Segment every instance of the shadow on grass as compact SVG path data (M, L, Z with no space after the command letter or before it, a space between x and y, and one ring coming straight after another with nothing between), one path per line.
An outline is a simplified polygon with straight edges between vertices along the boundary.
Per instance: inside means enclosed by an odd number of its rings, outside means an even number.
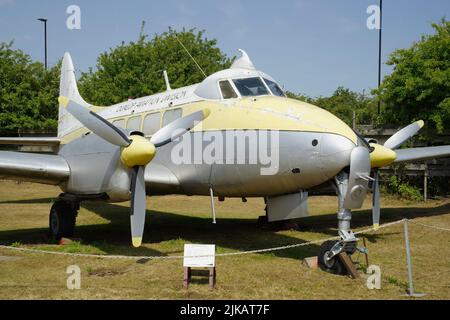
M50 197L48 198L44 198L30 199L14 200L0 201L0 204L41 204L45 203L49 204L53 204L53 202L58 198L56 197L52 198Z
M416 218L436 216L450 213L450 203L439 206L430 208L416 207L402 207L382 208L380 215L380 224L383 224L400 220L405 218L412 219ZM312 230L333 236L337 235L337 222L336 213L317 216L314 216L297 220L300 226L299 230ZM372 225L372 210L361 210L352 212L352 218L351 225L352 229L367 227ZM364 236L371 242L375 242L381 235L372 233ZM397 233L389 233L387 230L381 231L383 236Z
M83 225L76 227L74 238L82 239L82 243L96 248L108 254L144 255L149 256L155 255L182 254L182 244L186 242L195 243L216 244L221 250L226 249L244 251L302 243L304 240L286 235L276 231L264 230L258 227L254 219L235 218L229 219L225 218L217 219L217 224L212 224L211 219L159 211L147 210L145 231L143 244L161 244L164 252L145 247L133 248L130 243L129 218L129 208L113 204L98 202L84 202L82 206L111 222L109 224ZM434 208L383 208L381 214L381 224L405 218L425 217L450 213L450 203ZM0 231L0 243L9 244L18 241L23 244L36 244L49 243L46 228L29 229L8 231ZM301 230L297 231L300 236L302 230L310 230L332 236L337 235L337 222L335 213L331 213L297 220ZM317 254L319 245L309 245L307 246L284 250L269 252L272 256L299 259ZM371 210L353 212L352 227L357 228L371 225ZM391 234L386 230L380 234L372 234L365 237L371 242L376 242L378 238Z

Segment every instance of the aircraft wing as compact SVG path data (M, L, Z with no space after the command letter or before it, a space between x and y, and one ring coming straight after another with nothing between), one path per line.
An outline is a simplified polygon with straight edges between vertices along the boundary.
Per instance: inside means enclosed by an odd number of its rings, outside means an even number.
M0 151L0 179L16 180L34 182L46 184L57 185L65 181L70 176L70 169L66 161L61 156L55 155L39 154L18 152L6 151Z
M410 162L419 160L423 160L442 157L450 157L450 146L437 146L435 147L425 147L417 148L399 149L395 150L397 157L394 163Z
M0 145L13 145L46 146L56 146L60 144L60 139L56 137L0 137Z

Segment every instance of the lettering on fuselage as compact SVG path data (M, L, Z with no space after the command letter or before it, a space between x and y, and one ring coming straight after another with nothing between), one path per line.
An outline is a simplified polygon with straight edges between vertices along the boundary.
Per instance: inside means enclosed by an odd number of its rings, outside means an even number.
M185 98L187 94L187 90L182 90L182 91L163 94L148 97L136 100L131 100L121 105L117 106L115 112L118 113L132 110L138 113L140 109L147 106L151 106L156 105L162 103L176 101Z

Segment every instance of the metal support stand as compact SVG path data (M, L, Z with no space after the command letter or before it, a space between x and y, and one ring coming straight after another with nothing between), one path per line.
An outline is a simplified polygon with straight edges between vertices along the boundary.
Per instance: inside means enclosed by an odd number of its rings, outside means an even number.
M213 222L211 223L216 224L216 215L215 211L214 196L212 187L210 187L210 193L211 205L213 220Z
M411 258L410 249L409 237L408 230L408 219L404 219L404 234L406 247L406 251L408 268L408 279L409 287L407 296L414 297L422 297L426 295L427 294L421 293L414 293L413 285L412 272Z

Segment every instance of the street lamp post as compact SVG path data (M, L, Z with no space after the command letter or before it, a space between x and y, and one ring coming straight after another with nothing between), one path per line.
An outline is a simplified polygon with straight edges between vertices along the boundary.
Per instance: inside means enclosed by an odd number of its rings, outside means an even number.
M382 5L383 1L381 0L380 1L380 18L379 39L378 65L378 89L380 88L381 80L381 63L382 43ZM381 102L379 98L378 100L378 114L380 114L381 108Z
M44 37L45 55L45 70L47 70L47 19L45 18L38 18L37 20L44 22Z

